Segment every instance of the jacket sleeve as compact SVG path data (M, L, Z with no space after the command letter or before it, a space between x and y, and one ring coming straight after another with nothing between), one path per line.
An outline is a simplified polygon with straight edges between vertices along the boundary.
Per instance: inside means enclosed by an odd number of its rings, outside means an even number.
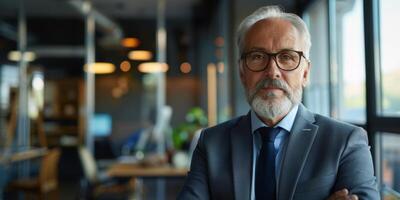
M347 139L347 143L343 152L339 165L339 170L335 186L335 191L345 188L349 190L351 194L356 194L360 199L365 200L374 200L381 199L377 187L377 183L376 178L374 175L374 171L370 148L368 145L368 140L366 132L363 129L356 127L350 134Z
M207 159L206 152L204 146L204 132L202 132L199 139L198 143L193 153L190 169L186 178L185 183L180 193L177 198L179 200L209 200L209 191L208 180L207 173L208 175L207 163Z

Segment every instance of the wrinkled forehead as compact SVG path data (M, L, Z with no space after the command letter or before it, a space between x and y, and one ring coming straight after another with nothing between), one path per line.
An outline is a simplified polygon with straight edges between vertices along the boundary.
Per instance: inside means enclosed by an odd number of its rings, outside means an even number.
M304 50L304 43L299 32L291 22L287 20L279 18L271 18L267 19L264 19L257 22L249 28L244 37L243 51L247 51L256 48L258 49L263 48L268 51L275 52L279 50L284 49Z

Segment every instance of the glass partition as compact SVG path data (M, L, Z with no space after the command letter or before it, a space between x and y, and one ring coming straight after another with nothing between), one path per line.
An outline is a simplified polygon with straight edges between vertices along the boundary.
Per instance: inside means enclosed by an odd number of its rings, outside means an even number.
M397 23L396 18L397 20L400 15L398 11L400 7L400 2L395 0L381 0L380 3L379 18L380 30L381 64L380 75L381 79L380 96L379 95L380 100L379 111L380 115L385 116L392 116L396 117L400 116L400 93L397 87L397 82L400 75L400 57L396 55L398 51L397 48L400 44L400 39L398 36L400 33L400 27L392 25Z

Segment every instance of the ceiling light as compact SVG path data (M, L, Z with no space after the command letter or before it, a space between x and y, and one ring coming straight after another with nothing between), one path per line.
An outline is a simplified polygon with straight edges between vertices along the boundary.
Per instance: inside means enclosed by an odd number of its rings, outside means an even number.
M182 73L189 73L191 71L191 67L190 63L186 62L185 62L180 65L180 69Z
M10 51L8 54L8 59L12 61L16 61L16 62L21 60L21 55L20 51ZM26 51L25 50L23 58L27 62L31 62L36 59L36 54L34 52Z
M120 69L124 72L128 72L131 68L131 66L130 62L125 60L126 61L122 61L120 65Z
M152 56L153 58L152 52L144 50L132 50L134 51L130 51L128 55L129 59L133 60L142 61L147 61L152 59Z
M97 63L90 64L89 71L96 74L106 74L111 73L115 71L115 67L114 64L110 63L102 62L95 62ZM86 64L85 63L84 70L84 71L88 72L88 68Z
M121 45L127 48L134 48L139 46L140 42L138 38L125 38L121 40Z
M139 65L138 70L143 73L151 73L164 72L168 71L168 65L166 63L154 62L146 62Z

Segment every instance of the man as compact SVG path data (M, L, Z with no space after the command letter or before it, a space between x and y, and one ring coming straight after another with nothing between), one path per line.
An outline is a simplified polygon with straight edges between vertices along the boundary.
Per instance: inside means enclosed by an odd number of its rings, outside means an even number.
M241 81L244 87L251 111L246 115L204 130L201 135L193 155L190 172L178 199L188 200L197 199L212 199L223 200L227 199L248 200L272 199L285 200L300 199L309 200L340 199L380 199L379 195L366 133L363 129L310 112L301 103L302 90L307 84L311 66L308 56L311 45L309 32L304 22L296 15L282 12L277 6L267 6L259 9L245 19L240 25L237 33L240 58L239 64Z

